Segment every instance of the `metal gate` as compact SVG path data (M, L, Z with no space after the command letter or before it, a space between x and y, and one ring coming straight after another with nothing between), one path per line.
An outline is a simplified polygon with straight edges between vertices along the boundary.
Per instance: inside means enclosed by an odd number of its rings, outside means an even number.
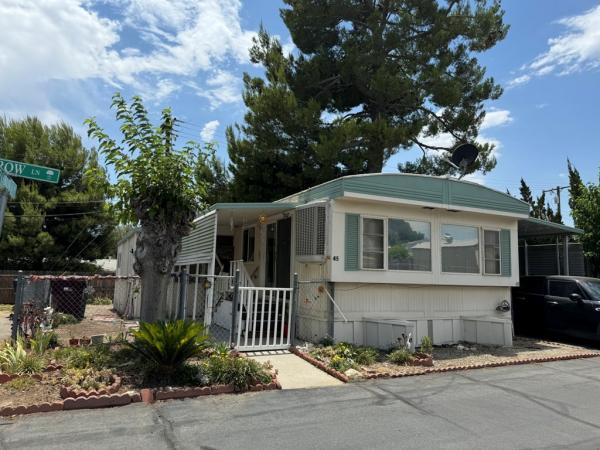
M295 325L294 305L296 296L297 288L278 288L237 286L234 296L234 301L232 323L232 333L236 348L241 351L253 351L285 349L290 347L294 335ZM293 285L297 287L297 277Z

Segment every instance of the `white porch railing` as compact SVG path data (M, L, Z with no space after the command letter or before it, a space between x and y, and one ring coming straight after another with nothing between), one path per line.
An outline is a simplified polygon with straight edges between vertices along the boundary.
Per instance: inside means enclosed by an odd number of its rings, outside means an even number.
M231 275L234 275L238 269L240 272L240 279L239 277L240 286L245 287L255 287L254 283L251 277L246 268L243 260L236 260L230 262L230 271Z
M291 343L292 317L291 299L293 288L278 288L252 287L240 285L239 290L239 297L235 337L237 350L243 351L283 349L289 348Z

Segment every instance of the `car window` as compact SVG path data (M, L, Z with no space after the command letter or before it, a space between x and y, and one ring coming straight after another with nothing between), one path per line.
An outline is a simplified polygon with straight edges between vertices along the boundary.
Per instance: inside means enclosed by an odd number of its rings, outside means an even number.
M522 279L521 280L521 289L526 292L534 294L545 294L546 288L546 277L527 277Z
M583 283L589 294L590 293L592 297L593 298L599 300L600 300L600 281L585 281Z
M549 287L549 294L554 296L563 297L568 297L574 293L580 294L579 287L575 281L566 281L550 280Z

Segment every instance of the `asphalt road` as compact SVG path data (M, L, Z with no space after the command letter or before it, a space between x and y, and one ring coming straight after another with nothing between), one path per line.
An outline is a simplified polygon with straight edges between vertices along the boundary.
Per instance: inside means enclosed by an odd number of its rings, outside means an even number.
M210 397L158 403L149 408L141 403L121 408L53 413L0 421L0 448L5 449L126 449L202 449L223 448L232 449L341 448L458 448L462 449L525 448L562 448L577 449L600 448L600 358L467 371L390 380L373 381L320 389L279 391Z

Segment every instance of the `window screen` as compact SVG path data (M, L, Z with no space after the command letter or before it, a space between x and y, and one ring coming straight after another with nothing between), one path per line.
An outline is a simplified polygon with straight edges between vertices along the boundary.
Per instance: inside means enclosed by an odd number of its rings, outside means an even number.
M465 273L480 273L479 264L479 230L477 227L442 224L441 240L442 260L442 272Z
M314 206L298 209L296 212L296 256L323 256L325 253L325 240L326 206Z
M384 269L384 237L385 227L383 219L363 218L362 235L362 247L363 251L362 258L362 267L368 269Z
M397 219L388 219L388 270L404 270L427 271L431 271L431 226L429 222L413 221Z
M484 270L486 274L500 274L501 268L500 243L500 232L493 230L484 230Z

